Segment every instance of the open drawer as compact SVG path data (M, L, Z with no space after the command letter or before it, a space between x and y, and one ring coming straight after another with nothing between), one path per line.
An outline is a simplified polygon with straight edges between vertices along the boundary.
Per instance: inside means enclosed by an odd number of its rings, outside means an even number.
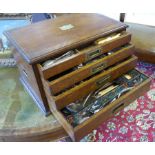
M55 79L49 80L49 84L51 91L52 94L54 95L59 93L67 89L72 87L79 82L86 79L87 78L98 73L107 68L113 65L118 62L122 61L130 56L134 53L134 46L132 45L126 45L109 52L107 55L104 55L93 61L91 61L87 64L82 66L82 67L74 69L71 70L67 73L61 76L55 76Z
M83 106L85 104L86 104L85 99L81 101L80 102L80 103L83 107L79 111L79 107L75 109L75 105L80 104L78 103L76 102L74 106L70 106L69 110L69 105L63 109L59 111L55 110L52 111L55 116L61 124L72 139L74 141L78 141L89 133L94 129L96 129L99 125L112 116L121 110L130 103L149 90L151 80L146 76L138 71L134 69L135 70L131 70L125 74L116 79L108 85L106 87L104 84L103 89L98 90L95 92L93 92L93 95L86 97L88 102L87 101L87 106Z
M126 59L94 75L86 79L75 85L71 88L64 91L56 95L52 95L48 81L43 78L41 70L39 69L42 80L43 86L44 84L44 89L46 93L47 99L51 98L51 100L48 101L50 106L54 107L53 108L53 109L57 109L59 110L63 108L69 104L86 96L91 92L96 90L106 83L110 82L117 78L128 71L132 69L136 66L137 58L136 56L131 56ZM38 64L38 68L40 67ZM52 103L51 101L52 100Z
M113 34L104 38L100 38L100 39L93 42L85 47L80 47L71 51L67 52L64 54L57 57L55 57L50 60L48 60L45 62L40 63L41 70L44 78L47 79L48 79L60 73L70 69L81 64L91 60L101 55L114 49L115 48L117 48L130 42L131 38L131 34L128 33L124 31L119 33ZM62 58L61 60L59 59Z
M51 94L55 102L54 104L54 108L56 106L57 110L58 108L59 110L63 108L67 105L87 95L91 92L99 88L104 84L112 81L123 74L132 69L136 66L137 58L138 57L132 56L126 60L118 64L113 66L114 67L107 68L107 69L102 71L102 72L97 74L92 77L90 77L87 79L74 86L73 88L65 90L65 91L55 96Z

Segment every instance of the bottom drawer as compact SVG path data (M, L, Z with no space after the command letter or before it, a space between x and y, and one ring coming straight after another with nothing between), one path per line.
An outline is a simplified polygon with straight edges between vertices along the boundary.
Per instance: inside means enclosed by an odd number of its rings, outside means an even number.
M86 135L96 128L104 121L111 117L116 113L123 109L127 105L132 102L144 93L149 90L151 80L146 76L142 73L136 70L132 70L118 78L111 83L104 85L103 87L89 95L84 99L83 99L77 103L73 103L64 108L63 110L59 111L53 111L53 113L69 135L73 141L78 141Z

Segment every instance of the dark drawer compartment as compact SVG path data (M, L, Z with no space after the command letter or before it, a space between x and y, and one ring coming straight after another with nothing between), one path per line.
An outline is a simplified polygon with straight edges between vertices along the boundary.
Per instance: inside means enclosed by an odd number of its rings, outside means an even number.
M99 101L103 104L101 109L95 112L90 110L92 109L91 108L87 108L87 113L91 112L91 115L88 119L87 116L84 112L84 109L82 112L78 112L71 116L65 116L64 112L60 111L53 111L54 114L65 129L68 134L69 134L73 141L78 141L100 125L103 122L114 115L116 113L123 109L123 108L149 90L151 80L143 74L139 72L136 70L132 70L120 77L126 78L126 79L130 81L124 86L123 83L117 84L120 82L119 78L115 80L115 86L112 90L107 91L108 88L109 90L111 86L108 87L100 94L103 100L99 100L100 98L96 101ZM129 72L136 72L139 74L136 74L134 78L137 79L133 82L129 79L131 78L129 74ZM80 121L78 120L80 115L85 115L86 119L83 119L80 124L78 124ZM115 97L114 99L112 98L112 101L110 101L111 97ZM106 102L109 104L105 105L102 103L106 103ZM124 88L122 92L121 86ZM77 117L78 115L77 120L76 119L76 115ZM72 123L74 122L78 122L78 123ZM92 104L88 104L88 106L90 105ZM114 83L113 81L112 86ZM104 94L106 97L105 99ZM120 94L121 91L121 96Z

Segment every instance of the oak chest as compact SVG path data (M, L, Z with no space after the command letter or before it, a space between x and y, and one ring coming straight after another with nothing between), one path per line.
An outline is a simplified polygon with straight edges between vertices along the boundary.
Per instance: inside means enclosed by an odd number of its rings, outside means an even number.
M77 141L99 126L102 122L115 114L137 98L149 89L150 79L143 74L134 69L138 58L134 54L134 46L130 43L132 35L126 32L127 25L99 14L71 14L53 20L49 20L5 32L5 34L10 42L20 73L20 79L22 83L40 109L47 115L52 112L72 139L72 140Z

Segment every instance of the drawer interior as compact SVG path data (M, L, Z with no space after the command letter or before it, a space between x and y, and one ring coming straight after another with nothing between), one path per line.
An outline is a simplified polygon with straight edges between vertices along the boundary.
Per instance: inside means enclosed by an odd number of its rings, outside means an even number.
M101 123L105 120L112 116L137 98L148 90L150 85L150 80L147 76L140 72L134 69L129 71L113 81L105 84L100 88L91 93L85 97L75 102L68 105L64 108L59 111L57 111L53 112L66 130L73 140L79 140L84 136L86 135L94 129Z
M55 57L52 57L52 58L40 63L41 68L43 75L45 79L49 79L53 77L54 76L66 71L67 73L71 71L72 71L73 68L78 66L79 67L88 63L89 63L89 61L97 58L101 56L101 57L105 55L103 54L110 52L110 51L113 52L116 50L113 49L120 47L130 42L131 38L131 34L128 33L124 31L122 32L116 33L109 36L103 37L105 38L100 38L89 44L83 45L82 45L76 49L73 49Z

